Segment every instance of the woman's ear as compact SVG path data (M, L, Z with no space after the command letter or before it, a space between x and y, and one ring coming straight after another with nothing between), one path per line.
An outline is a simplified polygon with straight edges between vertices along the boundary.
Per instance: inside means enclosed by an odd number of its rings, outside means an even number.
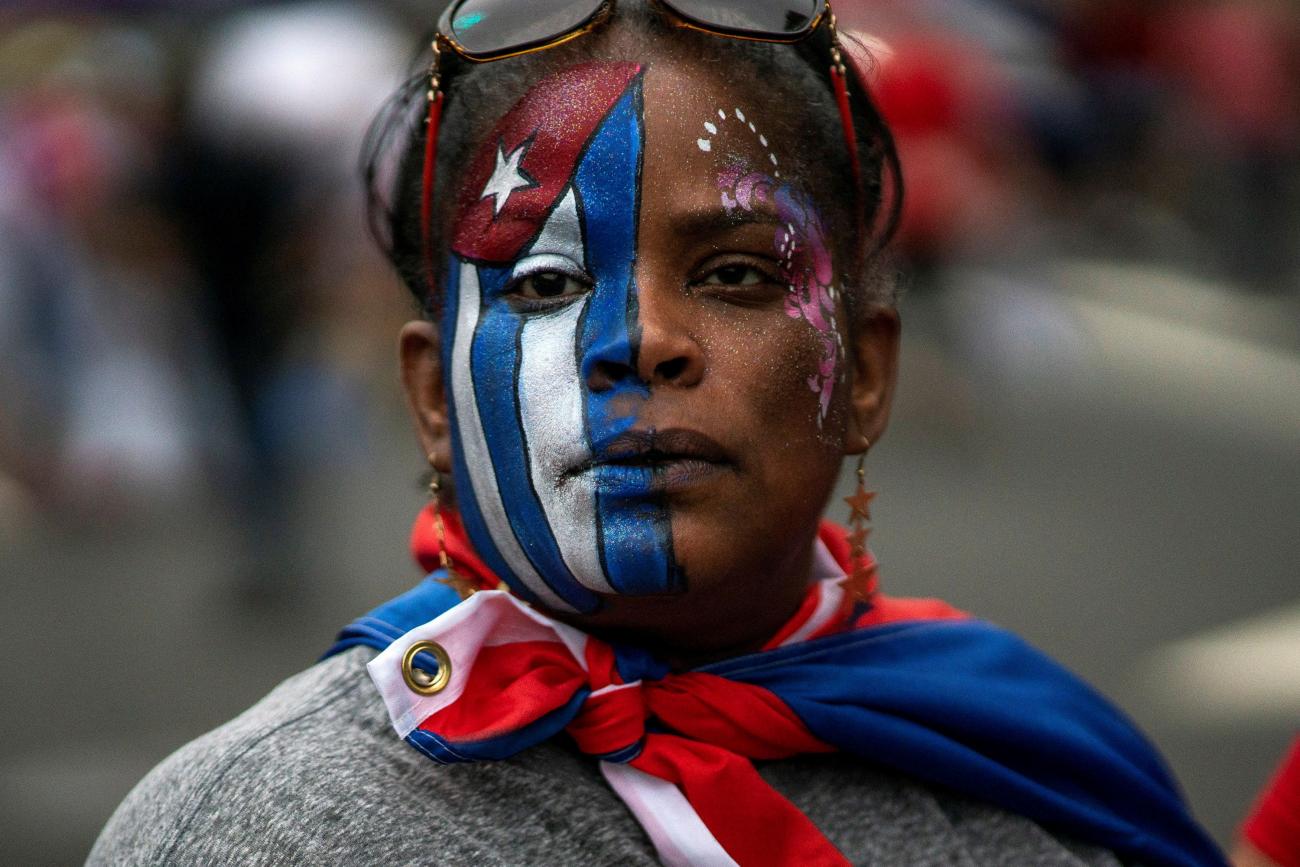
M848 347L846 362L850 367L849 419L845 429L844 454L859 455L880 440L887 426L897 377L900 326L898 311L891 306L875 305L862 314Z
M407 323L401 330L399 341L399 352L401 376L408 404L421 445L427 455L435 456L434 466L440 473L451 474L451 441L447 397L444 389L441 356L441 338L439 328L429 321L419 320Z

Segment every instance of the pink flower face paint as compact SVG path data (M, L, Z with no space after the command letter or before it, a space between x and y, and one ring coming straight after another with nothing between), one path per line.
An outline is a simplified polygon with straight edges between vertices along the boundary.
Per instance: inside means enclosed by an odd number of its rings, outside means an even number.
M769 146L767 138L739 107L729 113L723 109L703 124L706 135L696 140L700 151L714 152L714 139L724 133L756 139L769 163L758 170L743 162L730 162L718 172L717 182L722 204L729 214L738 210L751 213L760 208L773 209L781 225L774 234L773 244L781 265L781 275L789 290L785 306L787 316L804 321L818 335L820 354L816 369L807 378L808 387L818 397L818 425L825 423L844 351L837 320L838 291L834 284L834 268L824 225L809 196L798 186L782 179L777 155Z

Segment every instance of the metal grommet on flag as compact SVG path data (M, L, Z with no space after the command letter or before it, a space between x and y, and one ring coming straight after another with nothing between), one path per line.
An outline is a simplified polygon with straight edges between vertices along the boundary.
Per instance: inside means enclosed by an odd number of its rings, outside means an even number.
M405 652L402 659L402 676L408 688L420 695L429 696L439 693L449 685L451 674L451 661L445 649L436 642L424 640L414 643ZM414 659L420 652L428 652L436 659L438 667L435 674L414 667Z

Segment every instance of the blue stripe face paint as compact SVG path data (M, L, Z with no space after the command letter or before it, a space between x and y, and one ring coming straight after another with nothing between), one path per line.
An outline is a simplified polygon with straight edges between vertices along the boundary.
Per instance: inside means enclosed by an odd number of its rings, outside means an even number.
M636 419L625 411L649 396L648 386L637 374L639 335L634 269L640 196L640 175L644 137L639 79L608 116L579 166L574 182L585 210L589 260L596 285L585 317L578 347L581 377L588 383L604 378L601 389L588 389L584 392L588 442L598 455L634 426ZM678 591L671 555L671 528L666 511L652 495L652 471L647 467L606 464L594 468L598 523L605 571L616 592L638 595Z
M637 411L651 391L638 373L639 329L635 267L644 135L641 70L633 64L590 64L567 70L537 85L499 122L467 176L445 289L444 362L449 389L457 500L466 529L484 561L524 597L560 611L593 612L601 594L649 595L682 592L685 583L673 555L671 518L649 467L603 462L600 458L618 450L619 437L637 429ZM533 279L567 287L560 298L538 303L524 289Z

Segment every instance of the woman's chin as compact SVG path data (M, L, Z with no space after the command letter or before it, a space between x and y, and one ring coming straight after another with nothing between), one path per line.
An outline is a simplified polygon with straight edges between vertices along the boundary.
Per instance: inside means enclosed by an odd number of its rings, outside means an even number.
M744 531L737 531L736 522L703 510L673 517L674 557L685 578L679 592L635 595L602 593L599 609L592 614L560 616L564 620L614 641L637 643L672 655L674 664L689 665L757 649L792 615L803 598L805 582L790 575L787 569L806 573L808 558L796 558L780 569L759 568L757 547Z

